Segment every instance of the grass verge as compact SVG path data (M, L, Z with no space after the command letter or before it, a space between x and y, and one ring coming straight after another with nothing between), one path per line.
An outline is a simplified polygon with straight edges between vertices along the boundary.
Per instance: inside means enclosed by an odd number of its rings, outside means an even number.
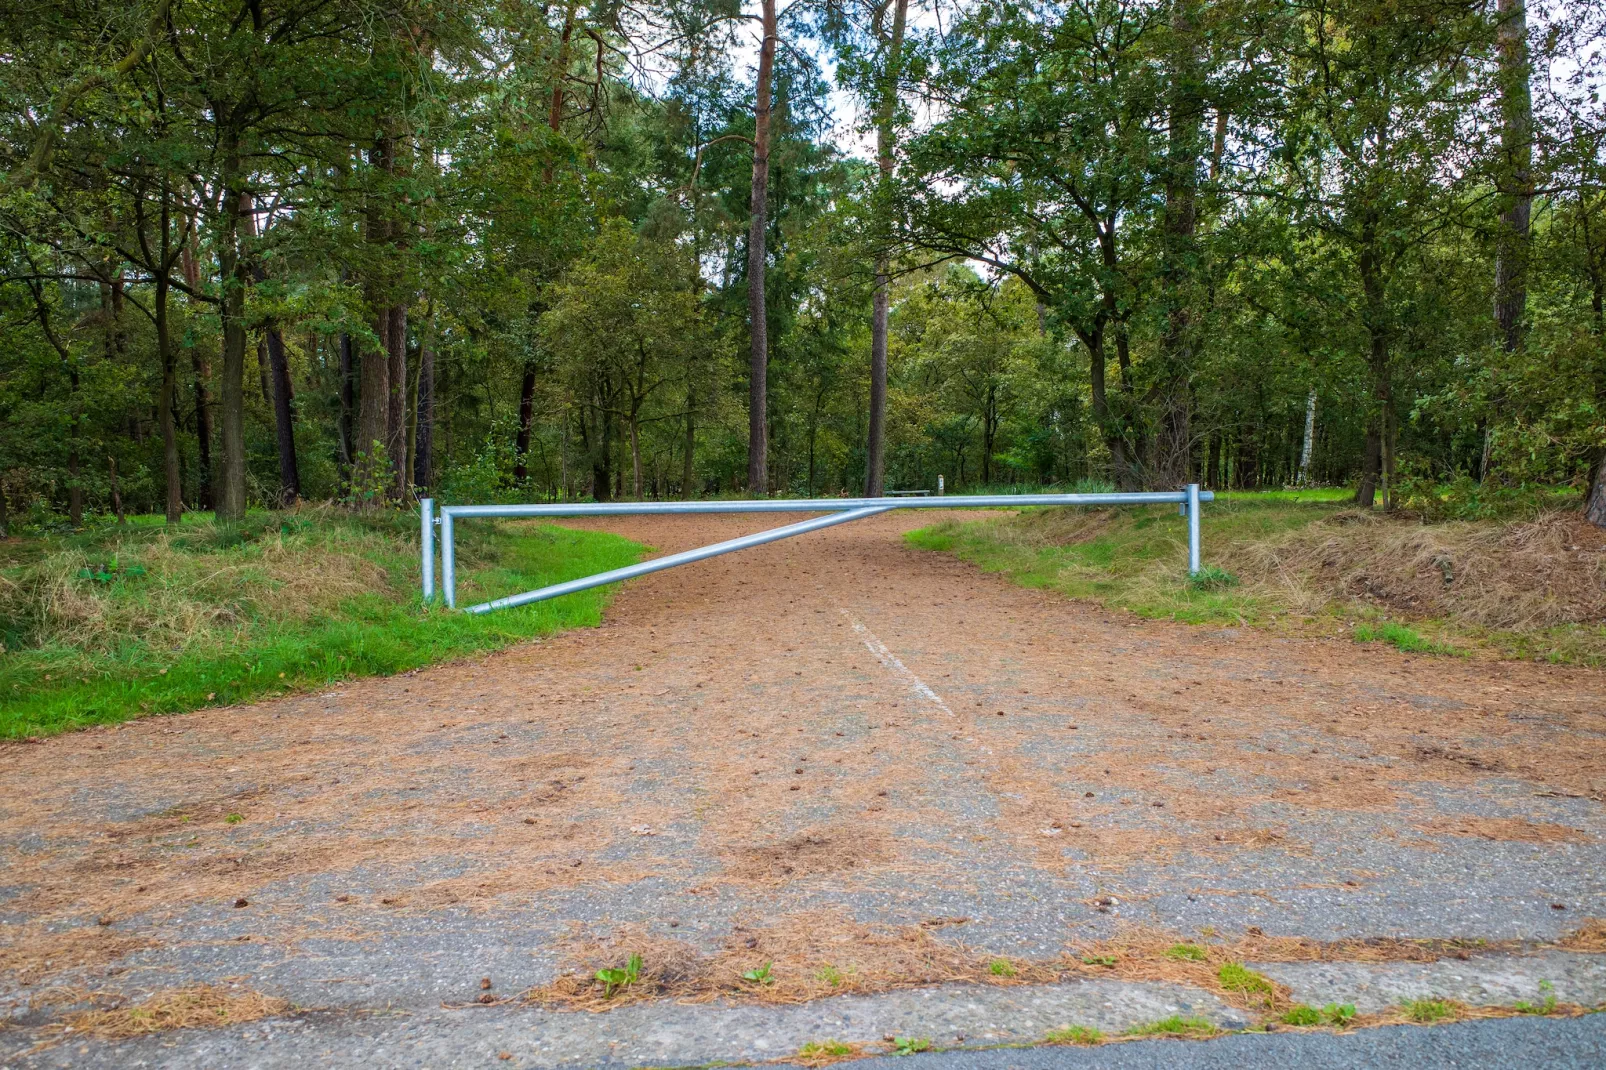
M477 617L424 605L418 591L417 521L403 513L363 516L332 508L306 508L286 513L254 514L239 525L223 527L194 516L174 530L141 522L79 535L0 541L0 739L38 736L146 715L180 712L317 687L342 679L400 672L573 627L596 625L608 596L606 588ZM460 604L618 567L637 560L642 547L616 535L546 526L478 521L459 543Z
M1425 522L1418 516L1361 512L1328 492L1225 493L1204 507L1203 522L1204 573L1186 576L1186 523L1171 506L1104 510L1030 509L1011 516L941 522L906 536L913 546L948 553L1026 586L1045 588L1145 617L1386 642L1406 653L1432 655L1486 654L1597 666L1606 664L1606 535L1573 512L1550 511L1518 518Z

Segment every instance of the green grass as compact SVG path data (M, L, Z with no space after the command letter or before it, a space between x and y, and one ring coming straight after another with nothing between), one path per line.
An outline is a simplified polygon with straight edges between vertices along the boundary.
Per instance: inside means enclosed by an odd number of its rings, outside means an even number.
M1459 1009L1452 1003L1442 999L1425 997L1407 1001L1402 1004L1402 1009L1409 1019L1420 1024L1429 1024L1441 1021L1453 1020L1460 1017Z
M1186 520L1171 506L1124 508L1095 518L1084 513L1063 514L1075 525L1086 519L1086 526L1071 533L1071 541L1060 541L1053 527L1058 511L1028 510L1020 518L944 522L908 533L906 541L919 548L952 553L986 571L1004 573L1023 586L1053 589L1069 597L1093 600L1150 618L1163 618L1203 624L1242 624L1262 620L1279 607L1235 582L1235 577L1210 562L1213 547L1268 538L1330 516L1338 507L1325 500L1309 505L1283 500L1279 491L1260 495L1238 494L1229 502L1210 503L1204 507L1203 550L1206 572L1191 583L1187 575Z
M1444 655L1458 655L1464 653L1456 647L1428 639L1411 627L1392 621L1361 622L1356 625L1353 634L1356 642L1368 642L1381 641L1389 643L1402 652Z
M1126 1035L1135 1037L1156 1036L1208 1037L1217 1033L1216 1026L1207 1019L1200 1017L1184 1017L1174 1015L1157 1021L1138 1025L1126 1031Z
M997 977L1010 978L1016 976L1017 971L1013 963L1007 958L1000 957L992 960L989 964L989 970L990 974Z
M1207 957L1206 949L1196 944L1180 943L1173 946L1167 950L1166 956L1171 959L1179 961L1187 961L1204 962Z
M1322 1024L1323 1019L1320 1011L1307 1005L1300 1004L1293 1007L1282 1014L1278 1020L1283 1024L1302 1027L1317 1026Z
M400 672L573 627L596 625L608 595L604 589L476 617L423 604L418 592L417 521L404 514L358 516L334 509L310 509L286 514L254 514L238 526L220 527L195 517L173 530L140 517L123 529L104 527L80 535L7 540L0 548L0 738L38 736L136 717L233 704L279 693L317 688L338 680ZM642 547L611 534L477 521L460 534L459 603L533 588L634 562Z
M1228 962L1221 965L1218 971L1218 979L1224 988L1263 1002L1270 1004L1274 998L1275 990L1269 979L1237 962Z
M1104 1034L1096 1028L1076 1025L1050 1031L1045 1035L1044 1042L1050 1044L1088 1046L1094 1046L1103 1042Z

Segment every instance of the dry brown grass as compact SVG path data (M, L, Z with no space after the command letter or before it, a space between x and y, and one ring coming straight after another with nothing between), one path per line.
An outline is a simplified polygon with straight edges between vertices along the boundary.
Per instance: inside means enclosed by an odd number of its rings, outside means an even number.
M767 925L738 924L716 953L706 954L684 942L633 927L623 927L603 940L581 933L571 941L570 964L555 982L525 994L528 1001L597 1012L655 997L700 1001L719 997L774 1004L796 1004L831 995L862 994L950 983L1010 985L1051 982L1061 976L1060 964L1013 960L1007 977L991 971L996 958L964 945L933 937L933 931L964 923L962 919L933 919L930 924L896 927L865 925L833 910L790 915ZM595 977L597 969L622 967L632 953L642 956L642 972L636 984L609 997ZM743 975L769 964L766 981L745 980Z
M223 647L245 622L308 620L334 611L343 600L385 586L387 574L373 559L404 548L393 534L338 520L330 506L306 506L290 515L285 528L268 528L241 545L212 546L210 529L189 527L176 532L138 529L110 546L92 552L67 546L40 556L0 582L0 618L22 631L29 645L70 647L87 656L113 652L135 635L154 649L178 652ZM121 567L137 566L145 571L125 590L82 580L82 573L115 558Z
M160 990L135 1004L87 1011L69 1017L66 1024L75 1036L90 1036L105 1039L127 1039L172 1029L229 1026L287 1013L293 1008L286 1000L239 988L200 984L183 988Z
M1223 564L1250 585L1262 587L1295 610L1314 614L1335 601L1356 601L1385 608L1394 614L1422 618L1445 617L1464 624L1504 630L1543 629L1559 625L1606 623L1606 535L1573 513L1549 513L1521 522L1456 522L1428 524L1344 510L1317 522L1261 542L1249 541L1223 546Z

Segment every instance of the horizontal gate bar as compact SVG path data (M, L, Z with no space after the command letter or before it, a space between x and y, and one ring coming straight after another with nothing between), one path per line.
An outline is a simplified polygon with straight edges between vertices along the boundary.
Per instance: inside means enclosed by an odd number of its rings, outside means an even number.
M924 509L993 507L1017 508L1034 506L1184 504L1190 500L1188 490L1169 492L1134 492L996 495L959 495L910 497L807 499L745 499L741 500L584 503L579 502L518 505L462 505L441 507L441 514L461 518L488 517L509 518L555 516L646 515L700 513L829 512L874 508ZM1213 500L1213 492L1200 490L1197 498L1204 503Z
M629 579L665 569L803 534L838 524L887 512L898 505L882 505L843 511L752 534L626 567L467 607L466 612L479 614L498 609L519 606ZM458 516L465 515L454 507L453 512Z

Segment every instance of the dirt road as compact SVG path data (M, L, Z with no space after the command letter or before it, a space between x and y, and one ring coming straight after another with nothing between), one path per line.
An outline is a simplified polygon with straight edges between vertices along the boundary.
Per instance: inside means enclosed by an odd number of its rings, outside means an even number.
M150 720L0 749L0 986L21 1051L93 994L138 996L204 982L334 1011L438 1008L519 994L632 943L736 960L832 945L865 972L936 970L952 947L1032 965L1126 931L1312 938L1383 937L1548 940L1606 913L1606 681L1595 671L1402 655L1373 647L1144 621L1015 586L899 538L931 517L893 514L648 577L622 590L602 626L463 663L256 706ZM668 552L784 522L787 517L658 517L609 521L605 526ZM900 932L922 934L919 963L872 951ZM830 991L827 966L788 990ZM80 1060L127 1057L106 1045L79 1051Z

